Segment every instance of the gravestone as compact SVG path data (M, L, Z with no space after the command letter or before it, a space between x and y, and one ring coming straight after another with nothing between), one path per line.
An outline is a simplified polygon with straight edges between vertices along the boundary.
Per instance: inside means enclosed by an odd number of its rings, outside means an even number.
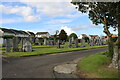
M101 45L101 40L99 38L98 43L98 45Z
M38 45L39 43L39 39L37 37L35 40L35 45Z
M96 39L92 40L93 44L93 46L96 46L96 40L94 40Z
M57 45L58 43L58 47L56 48L60 48L60 40L58 40Z
M15 52L19 51L18 46L18 39L19 38L15 37L13 39L13 52Z
M43 45L43 41L40 39L39 41L40 45Z
M48 42L46 38L44 38L44 45L47 45Z
M69 42L69 46L67 47L71 48L72 46L72 39L70 37Z
M26 41L24 45L23 46L23 51L27 52L31 52L32 50L32 43L31 45L30 41Z
M102 44L102 42L100 38L99 43L101 46Z
M85 40L83 39L81 39L81 47L85 47Z
M79 47L78 44L78 39L76 37L75 42L75 46L76 48Z
M6 52L11 52L10 40L8 37L6 40Z
M73 44L74 42L74 37L71 38L72 42Z
M93 46L93 40L90 40L89 46Z
M52 40L50 40L50 45L54 45L54 41Z
M90 40L87 40L87 46L91 46L88 44L90 44Z
M95 46L98 46L98 39L96 39L95 42Z

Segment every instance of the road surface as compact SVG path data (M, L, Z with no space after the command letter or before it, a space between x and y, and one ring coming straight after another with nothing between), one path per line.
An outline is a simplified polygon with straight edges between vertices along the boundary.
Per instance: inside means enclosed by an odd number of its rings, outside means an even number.
M39 56L24 57L20 58L9 58L6 60L5 61L3 60L2 70L3 70L2 74L3 78L53 78L55 77L53 73L53 67L57 65L62 63L71 61L76 59L79 58L93 54L103 51L108 50L105 48L100 48L98 49L85 50L79 51L68 52L62 53L57 53L45 55Z

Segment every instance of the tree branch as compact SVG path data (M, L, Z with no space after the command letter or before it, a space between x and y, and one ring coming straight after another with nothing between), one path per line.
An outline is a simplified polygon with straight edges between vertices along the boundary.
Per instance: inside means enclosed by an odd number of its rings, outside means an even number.
M97 14L94 10L90 10L95 14L95 16L101 20L104 25L104 22Z
M104 31L108 36L110 39L112 36L112 35L108 29L106 18L104 15Z

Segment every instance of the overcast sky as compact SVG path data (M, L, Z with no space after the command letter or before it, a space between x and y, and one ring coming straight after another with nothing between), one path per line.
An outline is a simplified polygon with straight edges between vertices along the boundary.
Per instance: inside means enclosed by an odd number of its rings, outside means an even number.
M89 19L87 14L80 13L76 8L75 10L75 6L70 3L72 1L70 0L45 0L11 0L11 2L8 0L0 0L0 15L1 13L0 22L0 27L16 29L18 30L33 31L34 33L39 32L47 31L48 32L51 34L55 34L55 31L58 30L64 29L67 33L68 35L72 33L76 33L79 37L80 34L86 34L91 35L89 34L96 35L105 35L103 32L103 27L99 25L100 26L97 26L93 25L91 21ZM16 1L18 2L15 2Z

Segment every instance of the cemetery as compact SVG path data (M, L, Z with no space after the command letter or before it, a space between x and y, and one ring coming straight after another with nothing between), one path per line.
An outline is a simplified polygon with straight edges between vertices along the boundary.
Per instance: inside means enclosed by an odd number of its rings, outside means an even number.
M120 78L119 76L120 68L120 0L105 0L101 1L93 0L46 0L16 0L18 1L11 0L9 3L9 0L3 0L0 4L0 11L2 14L0 18L0 57L1 61L0 74L0 78L6 79L31 78L46 78L50 79L55 78L55 79L64 78L69 80L70 78L72 79L76 78L77 79L84 78L85 80L90 78L97 80L98 78L103 79L111 79L115 80Z
M39 32L35 34L32 32L27 32L19 30L10 29L0 28L1 30L0 34L4 34L5 35L1 35L1 39L3 40L3 44L0 45L1 47L0 49L3 54L3 55L12 56L28 56L37 55L53 53L65 52L81 50L97 48L104 47L108 46L107 45L107 41L103 41L102 39L98 38L97 39L92 37L90 38L92 39L85 39L84 37L80 39L77 38L79 37L70 36L68 39L66 36L66 39L60 39L60 37L59 37L61 33L57 34L55 34L55 35L51 37L49 33L47 32ZM63 37L66 34L62 34ZM74 35L73 33L72 35Z

